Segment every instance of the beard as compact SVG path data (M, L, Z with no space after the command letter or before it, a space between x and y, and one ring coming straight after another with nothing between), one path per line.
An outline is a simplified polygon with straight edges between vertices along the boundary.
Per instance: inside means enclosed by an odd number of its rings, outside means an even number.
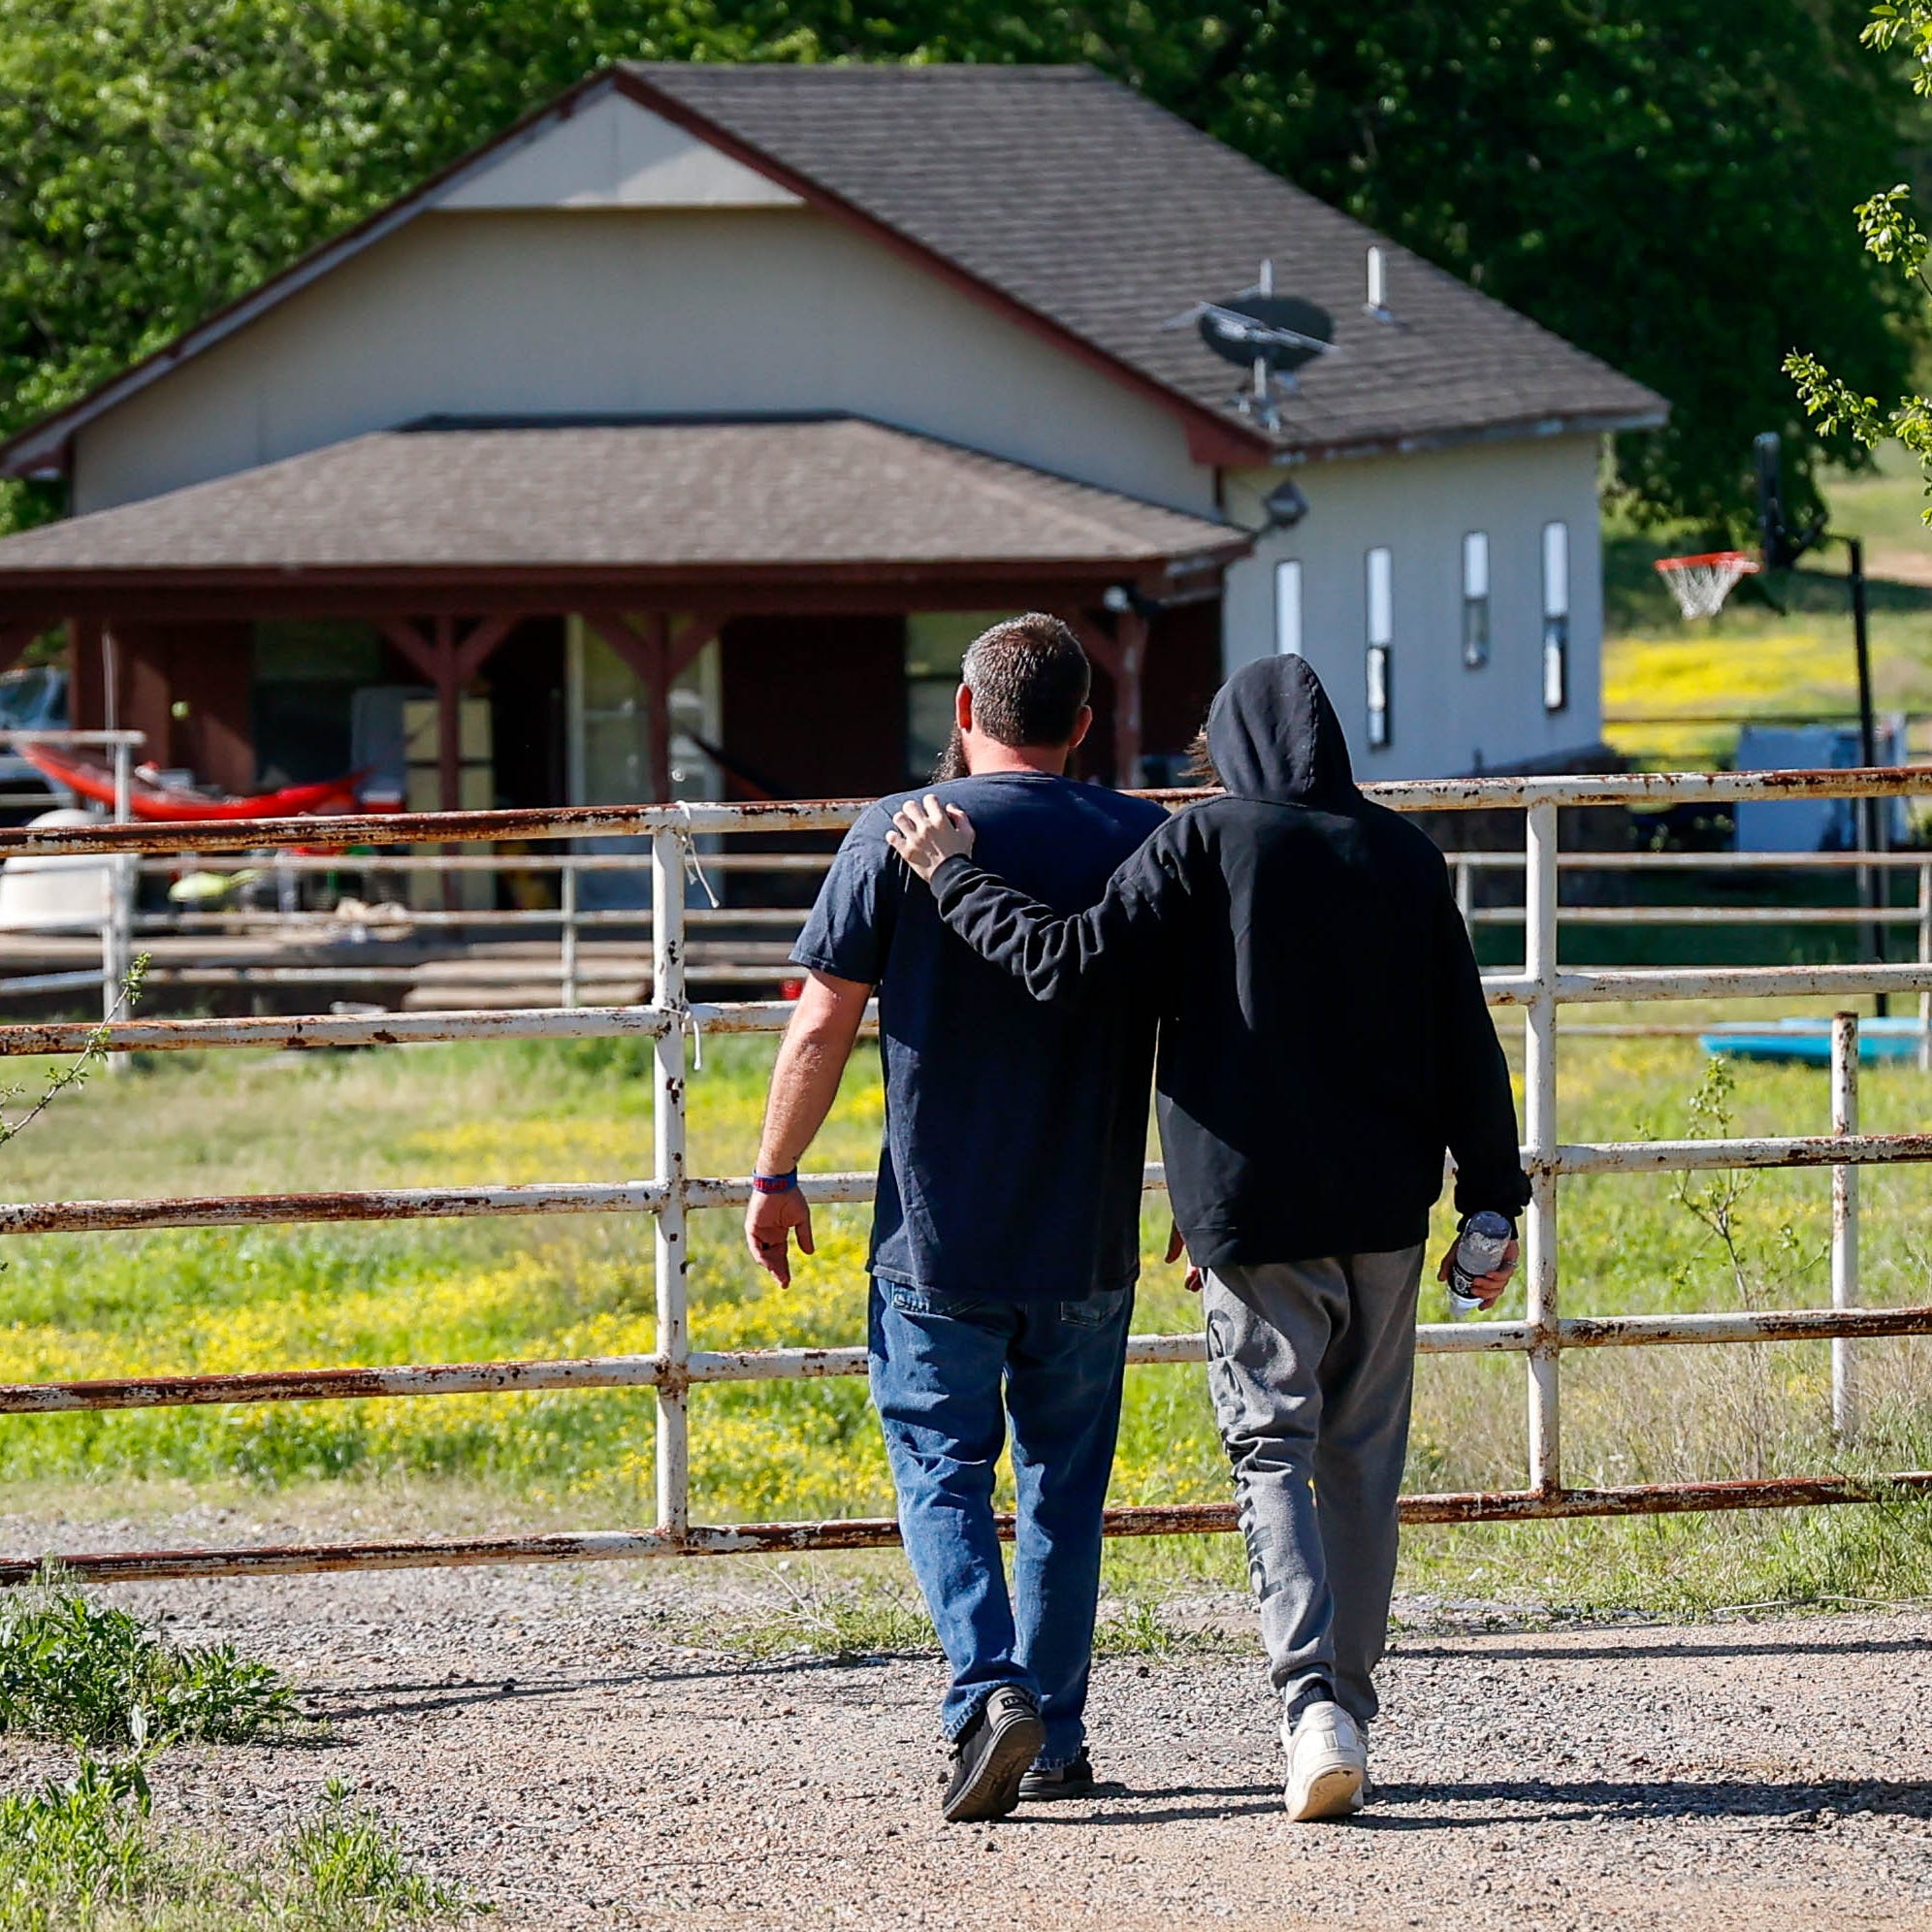
M949 742L938 757L929 776L928 783L936 784L943 783L969 775L962 733L955 721Z

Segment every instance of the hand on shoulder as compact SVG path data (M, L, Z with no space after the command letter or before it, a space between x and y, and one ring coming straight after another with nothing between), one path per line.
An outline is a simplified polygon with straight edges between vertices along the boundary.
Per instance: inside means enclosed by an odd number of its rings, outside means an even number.
M971 854L977 837L969 817L958 807L943 803L931 792L921 800L901 805L895 812L886 841L922 880L929 882L941 864L950 856Z

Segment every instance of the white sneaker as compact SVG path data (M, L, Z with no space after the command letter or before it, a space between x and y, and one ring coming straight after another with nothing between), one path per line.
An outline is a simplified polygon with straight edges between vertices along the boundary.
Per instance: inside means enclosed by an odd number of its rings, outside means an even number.
M1285 1809L1293 1821L1308 1821L1348 1816L1362 1808L1367 1778L1367 1751L1362 1732L1351 1715L1335 1702L1323 1701L1308 1705L1298 1721L1288 1741L1289 1772L1285 1794Z

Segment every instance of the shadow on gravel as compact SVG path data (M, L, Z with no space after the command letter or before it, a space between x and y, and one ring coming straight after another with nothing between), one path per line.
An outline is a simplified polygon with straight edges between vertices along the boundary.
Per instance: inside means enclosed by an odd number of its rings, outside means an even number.
M338 1723L403 1716L428 1716L480 1705L515 1703L557 1696L578 1690L626 1688L654 1681L648 1672L620 1676L531 1682L501 1680L455 1685L439 1683L429 1685L391 1684L362 1687L328 1686L311 1688L304 1693L320 1714ZM374 1701L363 1703L337 1701L367 1696Z
M1608 1641L1591 1646L1529 1641L1518 1647L1498 1648L1485 1642L1393 1645L1391 1655L1403 1660L1578 1662L1620 1662L1634 1658L1674 1659L1678 1658L1879 1655L1900 1653L1932 1653L1932 1637L1867 1637L1799 1641L1787 1639L1646 1642L1606 1630Z
M1427 1828L1492 1827L1500 1823L1555 1823L1593 1820L1747 1819L1767 1828L1803 1828L1860 1812L1932 1819L1932 1784L1917 1782L1796 1781L1788 1783L1675 1780L1667 1782L1528 1782L1382 1786L1374 1805L1352 1822L1364 1827L1404 1830ZM1526 1807L1515 1816L1433 1812L1426 1816L1391 1816L1385 1807L1401 1812L1417 1805L1494 1805L1501 1802Z
M1932 1819L1932 1784L1869 1782L1677 1782L1488 1783L1383 1786L1370 1808L1342 1823L1357 1830L1411 1831L1574 1822L1696 1820L1747 1822L1756 1829L1809 1829L1858 1812ZM1272 1783L1135 1789L1122 1784L1101 1787L1094 1799L1105 1807L1024 1808L1003 1821L1006 1828L1056 1825L1083 1828L1198 1822L1281 1813L1280 1787ZM1497 1804L1518 1808L1498 1813Z
M1005 1826L1044 1824L1093 1826L1139 1826L1174 1822L1193 1822L1280 1812L1282 1791L1278 1783L1226 1787L1187 1786L1139 1790L1111 1781L1095 1787L1094 1802L1104 1801L1120 1808L1090 1810L1083 1804L1060 1810L1025 1806L1003 1821ZM1229 1799L1245 1799L1251 1802L1230 1803ZM1175 1801L1203 1800L1199 1804Z
M447 1680L420 1683L320 1684L307 1687L303 1694L314 1702L328 1704L327 1716L338 1721L406 1715L419 1716L475 1705L565 1695L578 1691L773 1675L794 1676L811 1671L849 1672L859 1667L881 1668L896 1660L886 1655L688 1668L650 1667L600 1676ZM338 1707L335 1700L367 1698L378 1701Z
M785 1677L817 1673L841 1673L862 1668L881 1669L912 1658L930 1660L937 1653L918 1652L858 1651L828 1654L801 1654L766 1658L736 1658L726 1655L715 1663L658 1668L648 1673L654 1681L669 1683L775 1676Z

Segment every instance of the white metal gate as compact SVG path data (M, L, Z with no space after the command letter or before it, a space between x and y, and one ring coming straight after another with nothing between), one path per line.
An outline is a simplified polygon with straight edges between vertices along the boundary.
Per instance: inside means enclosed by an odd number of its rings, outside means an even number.
M1409 1496L1401 1507L1412 1524L1640 1514L1854 1501L1900 1488L1932 1488L1932 1471L1908 1470L1869 1483L1839 1475L1581 1489L1562 1479L1560 1369L1566 1349L1823 1338L1834 1346L1834 1411L1850 1419L1853 1339L1932 1333L1932 1304L1879 1310L1857 1307L1857 1170L1864 1165L1932 1160L1932 1134L1872 1136L1856 1130L1856 1017L1835 1020L1832 1132L1810 1137L1564 1143L1557 1117L1558 1007L1570 1003L1932 993L1932 964L1564 970L1556 955L1561 808L1807 796L1903 796L1932 790L1932 769L1415 782L1365 789L1400 811L1525 810L1525 966L1484 980L1490 1004L1523 1010L1526 1046L1526 1162L1533 1192L1525 1219L1526 1318L1420 1327L1423 1353L1518 1353L1528 1361L1526 1482L1512 1491ZM687 997L684 902L694 837L847 827L860 803L762 806L692 805L294 820L152 828L113 824L0 833L0 853L174 853L271 846L649 835L652 852L654 981L650 1005L438 1014L162 1020L0 1027L0 1057L74 1051L99 1036L113 1052L525 1038L650 1037L655 1054L655 1173L642 1180L21 1204L0 1208L0 1235L493 1215L647 1212L654 1217L658 1345L650 1356L172 1375L0 1387L0 1413L624 1387L655 1391L657 1520L653 1527L531 1535L62 1556L78 1577L110 1580L513 1562L553 1562L863 1547L898 1540L889 1519L706 1526L692 1523L689 1476L690 1390L704 1383L862 1374L863 1348L694 1349L689 1324L687 1231L690 1214L743 1205L750 1177L692 1176L686 1163L686 1057L692 1034L780 1030L790 1013L784 1002L694 1004ZM1831 1309L1565 1318L1560 1310L1559 1195L1564 1176L1760 1167L1828 1167L1834 1174ZM1148 1535L1233 1529L1231 1504L1111 1509L1109 1533ZM1136 1336L1130 1364L1201 1361L1199 1335ZM855 1172L808 1177L813 1202L870 1200L873 1176ZM38 1560L0 1561L0 1582L23 1581Z

